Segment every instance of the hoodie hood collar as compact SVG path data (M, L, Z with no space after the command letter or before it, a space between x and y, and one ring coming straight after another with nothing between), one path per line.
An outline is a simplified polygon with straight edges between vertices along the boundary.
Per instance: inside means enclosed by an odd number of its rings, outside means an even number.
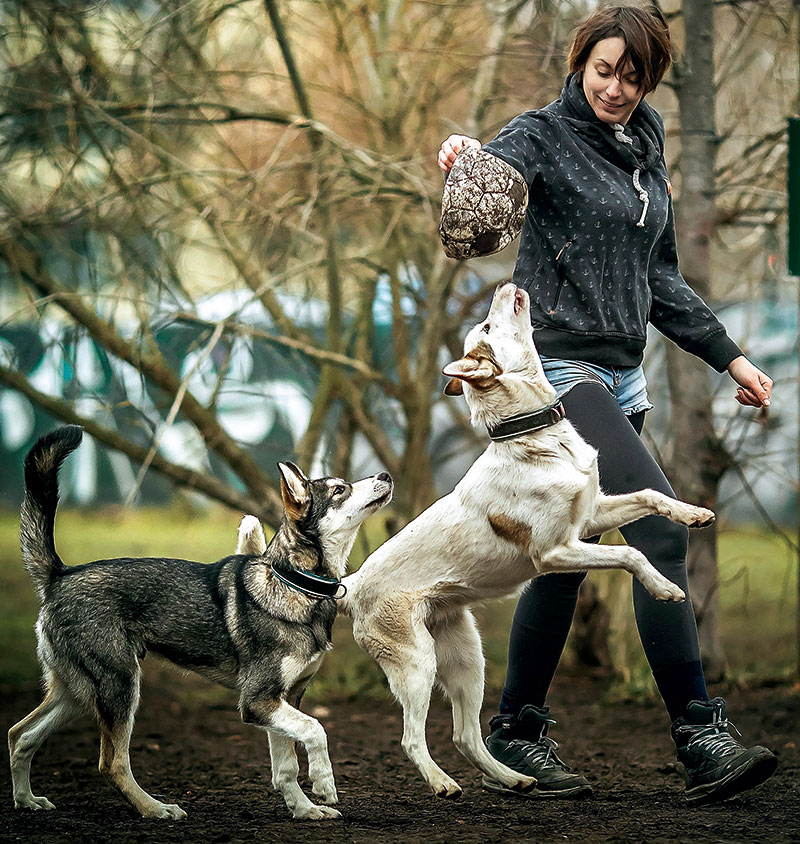
M663 156L664 134L661 122L656 112L642 99L632 114L626 126L605 123L598 118L589 104L583 90L581 72L567 75L561 96L561 102L565 108L561 115L581 137L603 156L630 173L636 170L650 170Z

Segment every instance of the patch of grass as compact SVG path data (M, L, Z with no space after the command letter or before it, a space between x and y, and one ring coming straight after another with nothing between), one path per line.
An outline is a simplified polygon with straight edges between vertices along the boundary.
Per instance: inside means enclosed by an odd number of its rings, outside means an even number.
M797 666L796 639L798 608L798 569L796 555L778 536L753 528L720 534L720 584L721 628L725 640L732 678L771 677L788 677Z
M732 679L788 676L794 668L797 603L797 570L795 557L779 537L754 528L727 530L720 535L720 591L722 626ZM220 507L193 518L178 510L96 511L62 511L57 519L56 540L60 555L68 565L105 557L159 555L213 561L235 550L238 516ZM34 685L39 677L33 628L39 604L19 554L17 517L13 513L0 513L0 684ZM612 693L652 695L653 686L634 626L629 575L619 572L603 572L592 575L611 610L612 654L623 675ZM339 618L334 631L334 648L308 692L310 702L337 698L387 697L388 692L383 673L353 642L347 618ZM513 598L487 602L476 609L487 659L487 685L494 690L502 686L505 670L508 634L515 605ZM369 522L353 551L354 567L385 538L382 517ZM569 646L564 658L568 662L572 659Z

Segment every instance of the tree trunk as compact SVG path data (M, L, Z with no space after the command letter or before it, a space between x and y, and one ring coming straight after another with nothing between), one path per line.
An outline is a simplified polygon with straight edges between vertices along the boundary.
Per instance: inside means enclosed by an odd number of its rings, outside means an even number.
M572 642L576 657L582 665L591 669L596 676L609 676L616 672L610 648L611 614L606 603L601 599L597 585L587 577L581 585L572 626Z
M682 60L675 67L676 90L679 104L681 151L681 193L675 209L676 230L681 269L686 280L701 297L708 300L710 292L709 246L713 231L715 194L714 173L718 141L715 125L713 0L683 0L685 44ZM725 468L724 451L714 431L709 374L705 364L671 346L667 356L674 443L671 479L678 495L694 503L716 510L719 480ZM703 663L708 680L720 680L725 674L725 656L718 625L717 566L716 527L711 527L691 533L688 560L689 580L698 626Z

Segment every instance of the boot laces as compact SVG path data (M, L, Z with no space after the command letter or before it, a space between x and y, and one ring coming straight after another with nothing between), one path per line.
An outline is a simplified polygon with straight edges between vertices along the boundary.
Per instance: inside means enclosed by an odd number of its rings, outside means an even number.
M726 718L722 718L720 711L715 709L713 713L711 725L681 725L677 731L690 735L687 747L691 745L692 749L725 757L733 754L743 747L728 731L729 726L741 737L740 733L733 723Z
M542 768L551 767L560 767L566 769L566 765L562 762L555 752L558 748L558 743L550 737L542 735L536 742L530 743L530 748L524 756Z

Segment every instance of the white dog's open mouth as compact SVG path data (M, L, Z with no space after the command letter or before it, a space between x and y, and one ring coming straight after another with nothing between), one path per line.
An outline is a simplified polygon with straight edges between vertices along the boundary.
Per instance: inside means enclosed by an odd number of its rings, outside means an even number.
M514 296L514 300L513 307L515 316L519 314L525 307L525 294L521 289L517 289Z

